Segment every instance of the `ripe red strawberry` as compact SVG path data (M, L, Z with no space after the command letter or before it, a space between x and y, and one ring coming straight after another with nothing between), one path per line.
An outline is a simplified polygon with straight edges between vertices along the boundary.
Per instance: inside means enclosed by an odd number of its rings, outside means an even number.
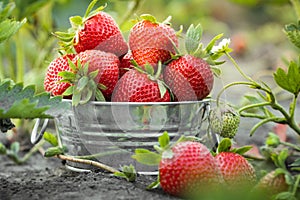
M124 55L128 51L128 47L117 24L113 18L108 14L102 11L105 7L101 7L91 12L91 10L95 4L96 4L97 0L93 0L89 6L83 18L79 16L71 17L70 20L72 26L67 33L57 32L56 35L62 39L61 45L66 49L70 49L73 45L77 53L82 52L86 50L91 50L95 49L113 53L119 56Z
M216 188L216 186L222 183L222 178L218 167L216 161L206 146L198 142L190 141L183 142L179 142L172 147L170 151L166 151L162 154L162 158L159 165L159 172L160 184L164 191L172 195L181 197L197 195L203 193L210 191Z
M280 174L276 175L276 171L274 170L273 170L260 179L260 180L254 189L254 192L257 192L265 197L265 199L271 199L271 197L281 192L288 191L289 186L286 182L284 174Z
M141 16L143 20L135 24L130 31L129 38L129 46L132 52L134 60L136 61L139 66L143 66L147 63L151 65L156 69L156 66L158 63L159 60L163 63L171 59L171 53L174 54L176 53L174 45L177 47L178 45L178 40L175 32L173 28L166 24L162 23L158 23L154 17L149 15Z
M62 81L62 77L59 76L58 73L64 71L70 71L70 68L68 63L68 59L70 59L70 60L74 58L75 54L69 54L62 56L55 59L50 63L47 69L46 75L44 81L44 88L46 92L50 92L52 96L53 95L56 96L58 95L62 95L67 88L70 87L70 84L65 82L60 82L61 79Z
M88 63L88 72L92 72L99 69L98 74L95 79L96 82L106 87L104 88L100 88L100 89L107 100L110 99L111 95L118 80L119 74L119 60L117 56L111 53L101 51L97 50L87 50L85 51L80 53L74 57L73 62L74 63L76 63L78 59L79 61L80 59L81 65L86 65L84 64Z
M209 94L212 89L214 80L213 74L208 63L202 59L191 55L184 55L178 59L173 61L166 66L164 72L164 80L177 99L180 101L189 101L200 100L204 98Z
M129 53L128 51L120 61L120 68L119 72L121 78L128 70L133 68L134 67L131 62L133 59L131 51L129 51Z
M236 153L230 152L221 152L215 156L215 158L223 176L226 185L230 190L233 189L237 191L242 189L244 190L248 189L254 185L256 181L256 176L254 167L242 156Z
M162 91L159 86L160 82L159 80L151 80L148 74L140 72L135 69L131 69L122 76L119 80L112 95L112 101L117 102L166 102L170 101L170 94L168 90Z

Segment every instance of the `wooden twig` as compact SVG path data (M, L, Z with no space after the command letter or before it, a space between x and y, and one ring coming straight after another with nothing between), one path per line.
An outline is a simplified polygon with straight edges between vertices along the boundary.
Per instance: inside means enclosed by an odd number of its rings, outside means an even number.
M119 172L118 170L114 168L99 162L90 160L83 159L77 158L70 156L60 154L55 157L58 157L60 159L68 161L75 162L83 164L85 164L97 167L105 170L109 172L114 173Z

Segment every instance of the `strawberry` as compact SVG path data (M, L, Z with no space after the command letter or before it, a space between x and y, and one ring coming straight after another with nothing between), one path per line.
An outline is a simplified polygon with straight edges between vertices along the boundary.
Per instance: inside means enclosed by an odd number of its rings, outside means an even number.
M56 36L62 40L61 45L64 49L69 50L73 46L78 54L86 50L91 50L95 49L113 53L119 56L124 55L128 51L128 47L126 42L117 24L113 18L107 13L103 11L104 7L100 7L93 11L92 9L98 0L93 0L90 4L83 18L79 16L74 16L70 18L70 22L72 26L67 33L61 32L56 32Z
M133 59L131 51L128 52L121 58L120 63L120 68L119 73L121 78L128 70L133 68L133 66L131 62Z
M285 176L283 173L277 174L276 175L276 170L273 170L260 179L257 185L255 186L254 191L261 195L265 197L265 199L271 199L271 197L279 193L286 191L288 191L289 186L286 182Z
M215 159L218 165L228 189L230 190L234 189L236 191L248 189L254 185L256 180L256 176L254 167L246 160L243 156L233 152L221 152L215 156Z
M222 182L222 178L218 167L216 161L206 146L198 142L192 141L186 141L177 143L168 151L166 151L162 154L162 158L159 165L159 172L160 184L163 190L168 193L172 195L181 197L197 195L200 193L205 193L213 189Z
M214 79L213 74L208 63L202 59L196 57L192 55L184 55L178 59L173 61L166 66L163 74L165 83L167 84L170 89L174 94L179 101L191 101L200 100L204 98L209 94L212 89Z
M240 115L233 110L228 108L229 109L219 109L215 108L210 111L209 116L210 126L213 133L216 133L225 138L234 138L238 129L240 121Z
M119 102L166 102L170 101L170 93L157 78L151 78L146 72L135 69L131 69L122 76L119 80L112 95L112 101Z
M80 53L73 58L73 63L75 63L79 60L82 66L83 65L88 64L88 71L91 72L98 70L98 74L95 78L96 83L97 83L103 86L100 89L105 97L108 101L111 97L111 95L118 80L119 74L119 61L118 57L114 54L102 51L96 50L87 50L85 51Z
M129 46L132 52L134 60L136 61L139 66L143 66L148 63L154 67L154 69L157 69L156 65L157 65L159 60L163 63L171 59L171 54L176 54L175 49L178 45L178 40L175 32L173 28L168 25L164 23L158 23L154 17L150 15L141 15L142 20L138 22L134 25L130 31L129 38Z
M46 75L44 81L44 88L46 92L50 92L52 96L53 94L54 96L61 95L62 95L69 86L70 88L70 83L63 82L59 82L63 79L58 74L58 73L64 71L70 71L70 68L68 63L68 59L73 59L75 55L76 54L67 54L63 56L61 56L53 60L49 65L47 69Z

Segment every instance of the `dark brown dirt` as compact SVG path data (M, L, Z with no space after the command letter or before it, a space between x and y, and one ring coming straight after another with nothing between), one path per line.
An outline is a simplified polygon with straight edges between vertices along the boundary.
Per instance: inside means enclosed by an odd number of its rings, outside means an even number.
M40 154L35 154L24 166L16 165L10 160L3 156L0 156L0 200L19 199L25 200L28 199L66 199L64 200L73 199L129 199L177 199L174 197L169 196L160 189L155 189L150 191L146 190L147 185L156 179L152 176L138 175L136 182L132 183L114 176L108 173L99 171L79 173L68 170L66 170L61 161L55 158L47 159L43 158Z

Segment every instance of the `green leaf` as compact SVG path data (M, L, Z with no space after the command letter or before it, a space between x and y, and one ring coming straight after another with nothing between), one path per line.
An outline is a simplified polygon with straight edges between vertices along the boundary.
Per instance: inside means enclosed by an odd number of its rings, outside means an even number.
M142 14L140 17L141 19L149 21L156 24L158 23L156 19L153 15L147 14Z
M0 142L0 154L6 154L7 150L4 144Z
M55 146L57 147L50 147L45 151L44 156L47 157L51 157L61 154L65 154L63 153L67 152L67 148L65 146L63 147Z
M81 92L85 89L86 89L86 87L89 81L89 78L85 76L84 76L80 78L76 86L76 91L77 89L80 93Z
M205 49L206 52L210 52L215 44L217 40L221 39L223 37L223 33L221 34L219 34L212 39L209 43Z
M220 143L217 150L218 153L223 152L228 152L230 149L232 145L231 140L228 138L223 138Z
M278 194L277 194L275 198L277 200L295 200L293 199L297 200L296 199L293 194L294 193L288 192L282 192Z
M211 66L211 69L214 75L214 76L219 77L221 76L222 72L220 68L215 66Z
M27 20L25 19L23 19L20 23L19 21L15 21L7 19L5 20L0 22L0 43L1 43L8 39L12 36L20 29L23 24L25 24Z
M157 179L158 180L156 180L147 186L146 189L150 190L153 189L158 188L160 185L159 175Z
M96 100L99 101L105 102L106 100L102 92L100 92L102 91L98 89L97 88L96 93L95 97L96 95Z
M193 24L191 24L187 31L186 36L185 43L185 47L188 53L190 54L194 54L198 49L202 38L203 30L201 24L198 24L195 28Z
M70 23L73 28L77 28L83 25L83 20L81 16L73 16L69 18Z
M266 145L273 147L277 147L280 143L280 139L279 136L271 132L270 131L268 138L267 136L266 142L265 140Z
M300 92L300 66L296 63L293 61L291 61L289 65L287 73L281 68L276 69L278 70L274 73L274 79L279 86L284 89L296 95Z
M64 91L63 96L68 96L72 95L74 90L74 86L71 86L69 87Z
M234 149L234 151L232 152L234 152L241 155L245 154L247 152L252 149L252 146L248 145L249 146L243 146L239 148Z
M167 91L167 89L165 85L162 81L158 80L157 82L159 89L160 94L160 98L163 98Z
M53 134L48 132L46 132L43 134L43 138L53 146L56 147L54 146L58 146L58 141L57 137Z
M64 79L62 80L67 80L71 82L73 80L75 80L76 74L72 73L74 72L66 71L62 71L58 73L58 76L60 76Z
M300 167L300 158L296 159L292 164L289 165L292 167Z
M160 147L164 149L165 148L169 146L170 138L166 130L162 135L158 137L158 139Z
M13 142L10 147L10 150L14 153L12 154L17 154L19 152L20 148L20 143L18 142Z
M291 43L295 45L296 47L300 48L300 21L298 21L298 24L290 24L286 25L284 30L287 36Z
M131 156L133 157L132 158L136 160L140 163L145 165L154 166L158 166L158 163L159 165L161 159L161 155L157 153L152 152L146 149L140 149L140 148L135 150L135 154Z
M121 172L115 172L114 175L118 177L124 178L128 181L130 182L134 182L136 179L137 174L135 169L133 165L131 163L129 166L127 165L122 166L121 170L123 171Z
M0 2L0 21L2 21L10 16L13 10L14 10L16 6L14 2L11 2L7 4L6 5L3 9L3 2Z
M0 119L9 118L24 118L28 119L37 118L49 118L54 117L62 113L64 109L68 109L69 105L65 102L61 102L61 97L50 97L50 94L46 93L41 93L35 96L35 86L31 85L24 88L22 83L15 84L11 84L10 80L5 80L7 81L0 82Z

